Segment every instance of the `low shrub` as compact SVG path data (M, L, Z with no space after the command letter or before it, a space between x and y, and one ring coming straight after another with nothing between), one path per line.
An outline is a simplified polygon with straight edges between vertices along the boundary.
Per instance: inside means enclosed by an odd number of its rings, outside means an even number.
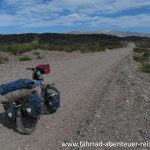
M143 56L142 57L146 58L150 57L150 52L144 52Z
M150 64L142 64L142 71L146 73L150 73Z
M40 52L33 52L33 55L39 56L40 54Z
M0 64L1 64L5 63L9 61L7 57L0 56Z
M39 55L35 58L38 59L43 59L43 57Z
M149 53L150 51L150 49L146 48L139 47L135 48L134 47L134 52L139 53Z
M142 71L146 73L150 73L150 62L149 64L150 60L150 49L148 47L144 47L141 45L137 45L140 47L134 48L133 52L134 50L134 54L133 59L134 60L140 63L142 67L141 68Z
M133 56L133 60L134 60L138 62L144 62L145 60L145 58L141 56L135 55Z
M32 59L31 58L27 56L22 56L24 57L20 57L19 60L22 61L31 61Z

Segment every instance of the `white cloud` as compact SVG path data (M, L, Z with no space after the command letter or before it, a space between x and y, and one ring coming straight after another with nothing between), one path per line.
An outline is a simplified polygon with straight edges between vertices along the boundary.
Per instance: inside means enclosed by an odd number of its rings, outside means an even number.
M21 24L24 24L25 20L25 19L20 16L16 16L4 14L0 14L0 27L13 26Z
M111 26L122 28L126 28L141 27L149 27L150 21L150 15L142 14L134 16L125 16L113 18L106 18L97 16L93 17L86 16L84 15L75 14L71 14L67 16L61 16L55 19L46 21L48 20L46 20L38 23L35 22L35 23L26 24L25 27L44 27L53 26L57 26L61 25L62 26L66 26L81 25L88 25L92 28L99 27L107 27L109 28Z
M104 14L110 13L116 13L125 10L141 7L145 6L150 7L150 1L148 0L106 0L60 0L55 0L44 2L41 1L43 0L24 0L26 1L18 0L5 0L8 5L12 5L14 7L18 8L18 9L17 13L21 13L23 14L31 12L32 13L40 13L42 14L47 13L51 13L56 12L61 13L65 10L72 12L84 13L89 14L97 12L100 12Z
M134 27L148 27L150 23L150 14L140 14L133 16L131 13L129 17L127 15L114 18L108 17L103 17L104 14L111 14L118 13L122 11L135 8L145 7L150 7L150 0L60 0L53 0L45 2L42 0L5 0L6 5L15 10L15 14L10 14L6 11L0 14L0 22L1 20L0 26L7 26L18 25L24 27L39 27L54 26L58 25L63 26L71 26L79 24L84 24L84 23L88 24L92 27L93 26L114 26L123 28Z
M106 18L102 17L91 23L91 27L105 27L103 26L107 27L112 26L122 28L126 28L141 27L149 27L150 21L150 15L142 14L134 16L125 16L114 18Z

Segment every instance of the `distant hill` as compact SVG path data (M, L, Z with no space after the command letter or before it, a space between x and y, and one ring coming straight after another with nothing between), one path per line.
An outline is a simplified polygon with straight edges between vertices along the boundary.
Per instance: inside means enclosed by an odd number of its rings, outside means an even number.
M150 33L144 33L132 32L128 32L114 31L101 31L100 33L111 35L114 35L120 37L126 37L133 36L146 37L150 37Z
M146 37L150 37L150 33L143 33L133 32L129 32L115 31L106 30L102 30L102 31L87 32L82 31L78 31L70 32L70 34L101 34L112 35L120 37L126 37L133 36Z

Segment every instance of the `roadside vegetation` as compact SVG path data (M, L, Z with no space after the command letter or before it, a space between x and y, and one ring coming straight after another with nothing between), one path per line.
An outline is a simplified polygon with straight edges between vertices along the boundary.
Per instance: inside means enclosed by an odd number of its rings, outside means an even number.
M136 44L137 48L134 49L134 54L133 59L141 64L141 69L145 72L150 72L149 66L150 64L150 38L146 37L139 37L135 36L127 37L122 38L110 35L98 34L68 34L46 33L39 34L33 33L29 33L27 34L18 34L4 35L0 35L0 51L12 53L13 55L17 55L18 59L21 61L30 61L31 59L30 57L24 56L19 56L22 54L29 51L36 50L40 49L40 50L61 51L65 51L69 53L75 51L79 51L83 53L90 52L97 52L104 51L107 49L111 50L111 49L124 47L126 46L128 42L133 42ZM39 59L43 59L39 51L33 53L33 55L35 55L37 60ZM0 63L4 63L8 61L8 59L1 56L0 59Z
M37 56L36 57L36 59L43 59L43 58L40 54L40 52L33 52L33 55Z
M8 58L6 57L4 57L0 55L0 64L4 64L4 63L8 62Z
M0 51L10 52L15 55L19 55L25 52L38 49L44 50L57 51L61 51L72 52L78 50L79 50L84 53L86 52L90 52L103 51L106 49L110 49L119 48L124 46L124 43L122 39L118 37L109 35L97 34L83 34L78 35L72 34L58 34L52 33L36 34L32 33L30 34L24 34L4 35L0 35ZM38 54L37 59L38 59L42 58Z
M32 59L30 57L26 56L23 56L18 59L21 61L31 61Z
M150 48L144 48L146 47L142 48L144 47L140 48L142 47L136 47L138 48L134 48L134 54L133 59L141 64L141 70L146 73L150 73Z
M122 38L126 41L130 42L134 42L136 44L136 48L134 48L134 52L133 59L134 60L140 63L141 69L142 71L146 73L150 73L150 38L148 37L144 37L130 36L132 37L128 37Z

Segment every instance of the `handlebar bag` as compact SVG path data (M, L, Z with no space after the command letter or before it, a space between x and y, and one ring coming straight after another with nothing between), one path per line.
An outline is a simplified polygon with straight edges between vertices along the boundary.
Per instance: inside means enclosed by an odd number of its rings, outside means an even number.
M42 74L49 74L50 72L50 65L48 64L44 64L42 65L40 64L36 66L36 69L40 70Z

